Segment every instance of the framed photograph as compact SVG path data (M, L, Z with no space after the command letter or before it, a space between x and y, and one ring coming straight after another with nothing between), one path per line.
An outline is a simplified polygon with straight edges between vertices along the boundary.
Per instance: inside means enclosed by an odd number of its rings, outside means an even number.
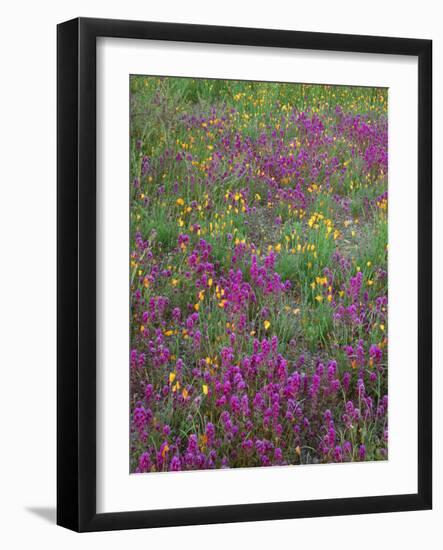
M80 18L58 25L58 473L57 524L78 531L91 531L430 509L432 505L432 243L432 79L432 44L430 40Z

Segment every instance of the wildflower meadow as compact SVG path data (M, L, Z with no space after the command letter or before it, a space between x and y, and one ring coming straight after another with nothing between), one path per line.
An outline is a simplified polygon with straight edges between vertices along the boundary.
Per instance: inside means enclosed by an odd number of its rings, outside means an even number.
M130 411L130 469L131 473L267 466L275 466L386 460L388 456L388 222L388 89L300 84L134 76L130 78L130 356Z

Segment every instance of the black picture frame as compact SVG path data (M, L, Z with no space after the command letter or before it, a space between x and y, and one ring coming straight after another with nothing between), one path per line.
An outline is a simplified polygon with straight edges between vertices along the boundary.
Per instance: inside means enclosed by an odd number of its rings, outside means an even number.
M57 96L57 319L57 524L78 532L295 518L432 509L432 160L432 44L431 40L333 34L150 22L79 18L58 25ZM96 321L96 76L96 41L97 37L106 37L274 47L332 51L406 55L418 57L418 358L418 490L416 494L220 506L112 513L96 513Z

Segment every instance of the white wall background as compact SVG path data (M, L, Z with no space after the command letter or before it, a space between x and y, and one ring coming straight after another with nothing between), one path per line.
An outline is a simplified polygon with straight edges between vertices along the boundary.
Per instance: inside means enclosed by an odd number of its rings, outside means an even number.
M441 427L443 418L441 399L443 378L439 370L441 358L443 296L438 284L434 283L434 463L434 511L300 520L78 535L55 526L55 280L55 196L56 52L55 27L58 22L78 16L83 16L293 29L298 30L431 38L434 42L434 282L442 278L441 222L443 162L440 154L443 149L443 35L441 1L402 2L339 0L293 1L225 0L219 3L206 0L167 0L163 2L101 0L53 2L9 1L2 6L0 112L0 238L2 257L0 272L0 417L1 437L0 466L0 544L7 549L23 548L30 545L49 548L95 548L99 543L109 549L125 547L200 548L253 547L257 549L273 547L340 548L351 545L363 550L371 548L438 548L442 541L443 488L438 466L443 460Z

